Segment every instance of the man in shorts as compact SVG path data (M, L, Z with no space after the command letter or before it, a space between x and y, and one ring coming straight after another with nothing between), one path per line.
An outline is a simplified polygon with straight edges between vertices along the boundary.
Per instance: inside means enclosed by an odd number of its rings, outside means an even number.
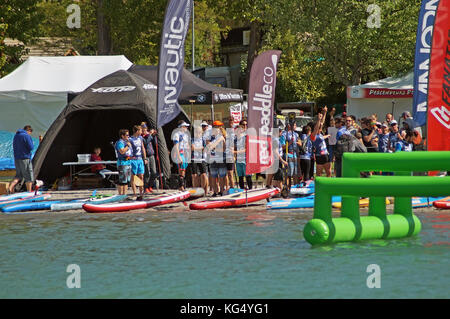
M131 179L131 184L133 191L134 195L136 195L136 191L135 176L142 181L142 185L138 186L140 195L137 198L137 200L142 200L143 198L144 189L143 182L145 170L144 162L147 162L146 154L146 150L144 144L144 140L142 136L142 127L139 125L134 125L133 128L133 135L129 139L132 145L133 153L131 161L131 170L132 174Z
M34 145L31 137L32 129L30 125L26 125L23 129L19 129L16 133L13 139L13 147L14 159L16 171L16 176L10 184L9 189L9 193L13 193L15 188L16 184L24 178L27 191L30 192L32 191L32 186L34 179L34 177L31 159L32 152Z
M172 139L174 146L173 150L175 158L172 158L177 165L179 173L179 180L180 190L184 191L186 187L186 170L190 161L190 142L191 140L188 128L190 125L182 120L180 120L178 125L178 129L173 134Z
M218 120L213 122L213 128L209 137L207 141L207 151L210 155L208 156L210 163L210 174L211 172L213 190L214 192L212 196L220 196L224 195L226 184L227 169L225 161L225 150L226 130L222 127L224 126L222 122Z
M131 180L131 158L133 154L131 142L129 140L129 131L126 129L121 129L119 132L120 139L116 142L115 147L117 158L117 167L119 175L118 176L118 182L117 186L119 195L126 195L128 188L128 184Z

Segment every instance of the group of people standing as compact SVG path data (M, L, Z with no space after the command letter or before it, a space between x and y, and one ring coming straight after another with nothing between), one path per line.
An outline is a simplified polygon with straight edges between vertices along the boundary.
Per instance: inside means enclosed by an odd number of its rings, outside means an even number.
M299 132L296 121L288 121L285 127L278 126L278 134L272 136L272 153L274 165L264 173L266 177L266 187L290 187L295 184L308 181L325 173L326 177L341 176L342 149L343 141L352 140L356 146L346 151L367 152L389 152L423 150L424 146L420 128L416 125L409 112L404 112L401 117L402 129L390 113L386 114L384 122L379 122L376 113L361 119L359 124L354 116L343 113L341 117L335 117L336 111L333 107L329 113L326 106L319 110L315 121L308 123ZM186 171L190 165L192 176L192 186L203 188L206 195L217 196L227 194L231 188L238 186L243 189L253 189L253 177L246 173L247 158L246 149L248 122L244 117L237 125L230 116L227 129L219 119L213 122L201 121L200 125L194 125L191 138L190 124L180 120L177 128L172 134L173 149L170 157L178 169L180 190L186 189ZM147 128L146 122L133 126L131 136L128 129L120 129L119 140L113 145L116 151L118 175L118 194L126 194L130 183L135 196L139 192L138 199L160 185L157 176L161 176L157 159L158 149L157 130ZM31 161L31 153L34 146L31 138L32 128L28 125L16 133L13 144L16 170L17 174L8 190L13 193L15 185L24 178L27 190L31 191L34 179ZM91 157L92 161L99 160L101 149L96 147ZM103 178L104 167L94 167Z
M148 130L147 124L143 122L139 125L133 125L133 133L131 136L128 129L121 129L119 132L120 139L115 143L114 147L116 151L118 175L119 175L117 184L119 194L123 195L127 194L128 184L131 185L134 195L137 195L137 190L139 190L138 200L143 198L144 192L149 193L153 191L153 188L157 186L157 168L155 156L156 156L155 148L157 148L157 133L155 129Z
M250 175L246 175L246 155L245 145L247 126L247 121L244 119L237 125L230 119L230 125L226 130L224 123L218 120L214 121L211 126L207 121L202 121L200 125L194 126L192 139L189 129L190 125L183 121L179 122L178 129L172 135L172 141L174 145L171 155L173 161L178 167L180 179L180 189L186 188L186 170L191 164L192 180L192 186L204 188L206 194L210 194L214 197L226 194L230 189L235 187L235 181L236 177L241 188L246 188L250 189L254 186Z
M186 169L191 165L193 187L203 187L206 193L214 197L228 193L230 189L236 186L243 189L253 189L253 176L246 173L247 159L246 149L248 122L244 117L237 126L231 117L227 129L222 121L216 120L210 126L205 120L198 125L194 126L192 139L189 129L190 125L183 121L179 122L178 128L172 136L174 147L172 151L172 159L178 168L180 179L180 189L184 189L186 185ZM289 187L302 181L309 181L314 175L313 164L317 165L317 175L321 175L321 170L325 170L327 176L331 176L331 170L326 138L322 133L325 118L325 114L320 113L316 123L311 123L303 128L301 134L297 133L296 121L289 122L286 128L278 127L278 134L272 136L273 148L272 146L273 166L264 172L266 187L282 187L284 183Z
M266 187L287 187L311 180L316 176L341 177L342 153L347 151L354 152L390 152L419 150L423 142L421 138L420 128L415 126L411 116L407 111L402 115L403 125L401 129L390 113L386 115L386 122L379 122L375 114L357 121L355 116L347 116L345 111L340 118L335 116L335 107L329 112L326 106L319 109L316 119L298 130L296 121L288 121L285 127L278 127L278 135L274 134L272 138L273 145L272 154L276 167L262 173L266 175ZM252 175L246 175L246 151L247 121L244 117L237 126L230 117L228 128L220 121L214 121L211 126L205 121L194 127L192 139L189 130L190 125L182 121L172 139L174 146L172 153L172 159L179 169L181 190L186 187L186 169L191 165L193 187L203 187L206 193L215 196L224 194L237 183L240 188L252 189L253 185ZM343 150L342 145L347 141L353 142L353 147Z

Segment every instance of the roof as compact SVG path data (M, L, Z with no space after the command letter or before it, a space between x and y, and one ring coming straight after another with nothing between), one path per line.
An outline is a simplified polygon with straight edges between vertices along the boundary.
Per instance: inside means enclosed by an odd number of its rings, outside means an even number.
M411 72L401 77L390 77L361 85L353 86L351 87L366 88L378 88L401 89L412 89L413 87L414 74L415 73Z
M132 64L124 55L118 56L55 56L51 57L45 56L31 56L20 66L15 71L0 79L0 92L22 91L45 92L82 92L93 83L99 79L118 70L127 70Z
M191 100L195 100L195 104L208 104L215 103L213 104L232 102L242 102L243 98L243 91L239 89L234 89L223 87L219 87L202 80L184 68L182 74L183 87L178 100L180 104L189 104ZM128 70L131 72L139 75L157 85L158 66L134 65Z
M5 38L4 43L8 46L25 46L26 49L28 49L28 53L21 57L22 60L24 60L30 56L66 56L69 50L73 49L72 39L68 38L58 37L41 37L36 39L36 42L32 44L26 45L18 39Z

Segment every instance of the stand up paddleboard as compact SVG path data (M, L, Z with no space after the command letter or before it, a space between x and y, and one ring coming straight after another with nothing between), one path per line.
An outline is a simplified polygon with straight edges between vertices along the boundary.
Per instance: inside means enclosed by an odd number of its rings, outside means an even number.
M39 191L37 193L35 192L22 192L6 195L4 195L0 196L0 203L2 203L6 201L12 201L10 200L20 199L34 196L43 194Z
M7 214L20 212L22 213L26 213L27 211L48 210L50 209L51 205L57 203L61 202L60 200L56 200L54 201L40 201L21 203L7 206L2 208L2 211Z
M25 203L30 202L37 202L46 200L51 198L51 195L49 194L42 194L44 195L30 196L24 198L0 202L0 208L3 208L12 205Z
M193 210L198 210L219 208L239 206L246 205L246 204L262 200L267 199L279 193L281 191L277 188L271 188L269 189L256 189L250 190L246 192L242 192L231 194L224 196L213 198L203 201L195 203L190 204L189 208Z
M190 196L189 199L193 199L198 198L205 196L205 192L203 188L190 188L186 190L190 192Z
M56 203L51 205L50 209L53 211L58 211L71 210L82 209L82 206L87 203L92 204L104 204L108 203L119 202L124 200L128 197L125 195L112 195L114 196L109 196L98 198L91 198L81 199L73 201Z
M412 207L415 208L424 208L433 206L434 202L437 201L443 201L450 200L450 197L413 197L412 200Z
M290 190L290 195L293 196L304 196L314 194L315 189L314 182L315 181L307 181L309 182L293 185Z
M97 204L85 203L82 207L86 212L91 213L106 213L121 212L125 212L138 209L144 209L157 206L176 202L184 200L190 197L190 191L183 191L172 194L160 196L144 201L135 201L116 203L101 204Z
M438 200L433 202L433 206L440 209L450 209L450 197L449 197L445 200Z
M267 209L285 209L306 208L310 208L314 207L314 195L309 195L311 196L297 198L285 199L275 200L268 203L267 204ZM332 203L340 202L342 197L338 196L333 196L332 199Z
M368 207L369 205L369 198L364 198L359 200L359 206L362 207ZM334 208L340 208L342 207L342 203L340 202L335 202L337 203L333 203L332 206ZM388 204L389 206L390 202L387 198L385 202L387 206Z

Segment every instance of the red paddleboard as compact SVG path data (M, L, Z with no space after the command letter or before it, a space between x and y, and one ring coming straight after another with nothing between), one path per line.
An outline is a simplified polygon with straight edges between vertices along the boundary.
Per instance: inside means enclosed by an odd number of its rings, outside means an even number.
M190 191L185 191L183 192L179 192L172 194L161 196L156 197L149 200L141 201L123 202L119 203L99 204L93 204L87 203L82 206L85 211L89 213L100 213L123 212L139 209L143 209L166 204L172 203L184 200L190 197Z
M219 208L238 206L246 205L246 203L250 203L255 202L272 197L281 191L277 188L272 188L270 189L259 189L249 190L246 195L245 191L224 196L220 197L212 198L208 200L203 201L189 204L189 208L193 210L197 210Z
M443 201L434 201L433 204L434 207L442 209L450 209L450 200L445 201L441 200Z

